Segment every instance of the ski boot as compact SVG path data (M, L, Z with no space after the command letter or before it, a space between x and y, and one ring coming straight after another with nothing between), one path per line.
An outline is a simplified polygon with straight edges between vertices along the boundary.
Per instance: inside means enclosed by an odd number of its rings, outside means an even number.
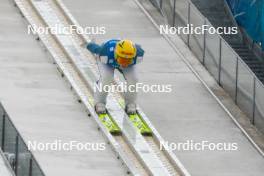
M125 110L128 115L132 115L137 113L136 108L136 104L130 103L132 104L127 104L125 108Z
M106 108L104 103L97 103L95 106L95 110L97 114L106 114Z

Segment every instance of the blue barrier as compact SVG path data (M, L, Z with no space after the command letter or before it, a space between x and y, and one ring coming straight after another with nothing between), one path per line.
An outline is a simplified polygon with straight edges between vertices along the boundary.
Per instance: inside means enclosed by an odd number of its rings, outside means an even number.
M253 40L254 41L258 43L261 43L262 49L263 51L264 49L264 0L226 0L238 24L245 29L248 34Z

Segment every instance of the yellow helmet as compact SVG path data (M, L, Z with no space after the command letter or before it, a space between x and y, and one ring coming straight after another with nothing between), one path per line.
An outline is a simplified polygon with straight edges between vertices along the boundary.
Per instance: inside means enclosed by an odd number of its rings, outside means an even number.
M123 40L119 41L116 45L115 50L115 57L119 57L123 58L130 59L134 58L136 55L136 48L133 43L132 41L128 40Z

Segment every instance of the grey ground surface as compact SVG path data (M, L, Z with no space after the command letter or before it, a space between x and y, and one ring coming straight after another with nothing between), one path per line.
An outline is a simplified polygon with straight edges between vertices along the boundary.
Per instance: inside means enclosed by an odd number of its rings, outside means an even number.
M138 68L139 78L140 82L151 84L170 84L174 87L172 93L140 93L139 102L144 111L165 140L174 143L184 142L191 140L196 142L207 141L214 143L237 143L238 151L211 151L207 150L203 151L174 151L192 175L199 176L247 176L251 175L258 176L263 175L264 169L264 160L236 126L227 114L218 104L180 58L160 35L145 16L139 9L133 0L77 0L73 1L69 0L64 0L64 2L79 23L83 26L106 26L106 35L90 36L95 38L99 43L112 38L129 38L142 45L146 52L144 61ZM181 46L182 50L186 50L186 46Z
M0 153L0 175L3 176L13 176L12 171L11 173L10 168L9 169L5 162L3 158L2 153Z
M33 36L27 35L27 25L19 14L17 9L13 6L11 0L3 0L0 4L0 10L1 14L0 19L1 26L0 31L0 99L13 122L23 137L26 141L49 142L53 142L58 139L64 142L77 141L83 143L104 143L105 141L100 133L98 132L94 121L88 117L83 106L76 101L76 97L70 90L70 88L66 81L61 78L56 68L51 59L34 39ZM126 175L125 171L114 155L110 147L106 144L106 150L102 151L84 151L86 150L76 151L33 151L36 158L47 176L74 176L81 176L94 175L107 176Z

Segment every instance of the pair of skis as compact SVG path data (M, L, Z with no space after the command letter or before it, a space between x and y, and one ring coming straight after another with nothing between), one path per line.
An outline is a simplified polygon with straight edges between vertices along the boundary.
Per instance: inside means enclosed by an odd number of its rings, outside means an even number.
M119 135L123 132L122 131L115 121L107 111L106 113L104 113L98 114L99 119L102 123L107 129L111 134L115 135ZM138 130L142 135L152 135L152 131L147 124L138 113L134 114L128 115L129 119L132 123ZM88 100L93 106L94 102L93 98L90 94ZM124 108L124 101L123 103L120 99L119 104L122 105L120 106Z
M122 132L120 128L114 120L109 113L101 113L103 114L98 114L100 120L103 124L108 130L111 134L116 135L120 135ZM128 114L129 119L132 123L142 135L152 135L152 131L146 123L138 113L134 114Z

